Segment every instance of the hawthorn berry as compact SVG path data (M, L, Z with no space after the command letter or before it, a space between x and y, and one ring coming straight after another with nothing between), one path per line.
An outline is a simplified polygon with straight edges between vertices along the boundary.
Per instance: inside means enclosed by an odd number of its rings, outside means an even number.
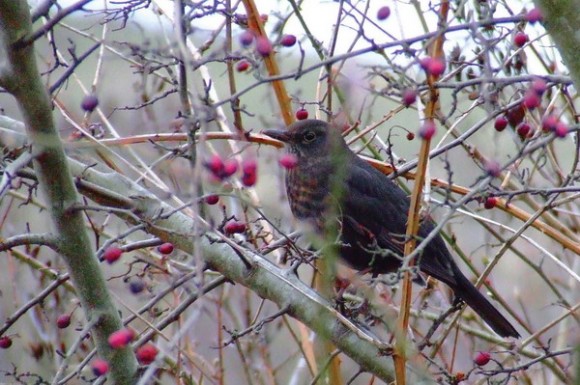
M434 125L436 124L431 121L426 121L420 128L418 133L421 138L427 140L431 139L434 135L436 131L436 126Z
M256 50L260 55L264 56L268 56L272 51L272 46L271 42L265 37L261 36L256 38Z
M251 45L253 43L254 39L254 34L251 32L246 30L240 35L239 39L242 46L247 47Z
M510 125L514 128L516 128L523 120L525 116L525 109L523 105L522 104L518 104L518 105L509 110L506 114L506 116Z
M414 89L405 89L402 94L402 101L404 106L407 107L415 103L417 95Z
M84 111L91 112L98 106L99 102L99 101L96 95L90 94L92 95L87 95L82 99L81 103L81 107Z
M496 197L490 196L485 199L484 205L485 209L493 209L497 204L498 200Z
M533 135L533 131L531 126L526 122L522 122L517 126L516 130L519 136L523 139L531 137Z
M125 347L135 338L135 333L132 329L126 328L113 332L108 338L108 342L110 347L114 349L120 349Z
M157 247L157 250L162 254L166 254L164 255L170 254L172 253L174 249L174 245L172 243L168 242L166 242Z
M532 110L540 106L541 102L540 96L534 91L532 90L528 90L525 95L524 98L523 103L526 108L530 110Z
M223 179L235 174L238 168L238 164L236 160L234 159L229 159L224 162L224 164L223 173L221 177Z
M242 233L246 231L246 224L241 222L235 221L229 221L224 227L224 232L228 235L230 235L236 233Z
M491 356L489 352L478 352L478 353L474 359L474 363L479 366L483 366L487 364L491 359Z
M0 337L0 349L7 349L11 347L12 345L12 339L8 336L2 336L4 337Z
M213 194L205 197L205 202L209 205L214 205L218 203L219 201L219 196L215 194Z
M297 120L304 120L308 118L308 111L303 108L297 110L295 114Z
M444 73L445 69L445 63L441 59L429 57L427 57L420 60L420 65L427 74L435 76L439 76Z
M439 76L444 73L445 69L445 64L442 60L437 58L433 58L430 63L428 69L428 73L434 76Z
M557 123L555 128L554 131L555 135L559 138L563 138L567 135L569 130L567 125L563 122L562 123L561 121Z
M289 34L287 34L281 37L280 43L281 45L287 47L291 47L295 45L297 40L295 35Z
M514 45L519 48L523 47L529 40L529 39L528 35L523 32L519 31L515 34L514 39Z
M254 172L254 174L243 174L241 178L241 181L243 185L247 187L251 187L255 185L257 181L257 176Z
M529 23L533 24L537 22L542 22L543 20L543 16L541 10L538 8L534 8L532 9L526 13L525 18Z
M508 119L504 116L498 116L495 121L494 123L494 127L496 131L500 132L504 130L507 126L508 122Z
M56 323L58 328L61 329L67 328L70 324L71 322L71 316L68 314L61 314L57 319Z
M388 6L384 6L380 8L377 13L377 19L382 21L383 20L387 19L390 16L391 12L390 8Z
M236 70L239 72L244 72L250 67L250 63L246 60L240 60L236 65Z
M123 252L120 248L116 247L109 247L104 251L103 255L103 259L106 261L110 264L111 264L119 260Z
M540 97L544 94L547 89L547 85L546 81L540 78L537 78L532 81L530 89L534 92Z
M108 362L102 359L98 358L99 359L95 359L91 365L92 370L94 375L97 376L102 376L108 372L109 368Z
M242 172L245 174L255 174L257 170L257 164L255 160L251 159L247 159L242 162Z
M204 163L205 167L216 176L219 175L223 172L224 166L223 160L221 158L218 154L214 154L210 159L210 160Z
M559 121L557 117L553 115L546 115L542 120L542 130L545 132L550 132L555 131L557 125Z
M151 364L155 359L159 351L153 344L146 344L136 349L136 356L140 364L145 365Z
M242 176L241 180L243 185L247 187L250 187L256 184L257 178L257 164L255 160L249 160L247 159L242 162Z
M429 66L432 59L431 57L425 57L421 59L420 58L419 64L421 68L425 71L428 71Z

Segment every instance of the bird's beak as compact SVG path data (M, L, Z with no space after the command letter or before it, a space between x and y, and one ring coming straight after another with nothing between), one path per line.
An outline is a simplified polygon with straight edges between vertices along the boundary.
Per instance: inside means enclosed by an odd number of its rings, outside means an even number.
M287 142L292 138L290 134L287 130L283 130L271 129L270 130L266 130L262 131L263 134L278 140L286 143Z

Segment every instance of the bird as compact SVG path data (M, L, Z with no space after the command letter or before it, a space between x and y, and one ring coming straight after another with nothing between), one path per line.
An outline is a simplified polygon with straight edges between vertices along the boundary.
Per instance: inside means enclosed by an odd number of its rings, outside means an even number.
M261 133L285 143L290 153L296 157L296 166L288 169L286 175L286 192L292 213L299 220L310 222L317 231L323 231L331 212L336 215L339 225L339 256L354 269L376 275L395 272L400 268L404 251L406 229L410 200L406 193L389 178L354 153L347 145L339 129L322 120L306 119L291 124L285 129L267 129ZM468 305L501 337L521 337L511 324L478 290L461 271L451 255L441 236L437 234L426 246L417 260L420 271L444 283L452 289L455 295ZM418 230L418 240L427 237L437 225L431 219L423 219Z

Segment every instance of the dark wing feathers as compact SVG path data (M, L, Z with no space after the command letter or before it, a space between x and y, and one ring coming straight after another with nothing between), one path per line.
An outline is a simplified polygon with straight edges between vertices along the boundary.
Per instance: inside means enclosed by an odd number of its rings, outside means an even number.
M403 190L367 163L357 158L347 179L348 193L344 198L343 215L348 218L342 226L363 227L375 235L379 247L389 249L400 255L403 254L407 215L409 208L409 199ZM454 279L455 266L448 262L451 257L442 239L438 236L429 243L424 252L424 257L421 261L421 269L430 275L454 287L456 283ZM419 237L425 237L433 230L434 226L432 222L423 222L419 231ZM388 269L392 271L393 265L389 264ZM357 217L358 221L354 221L353 217Z

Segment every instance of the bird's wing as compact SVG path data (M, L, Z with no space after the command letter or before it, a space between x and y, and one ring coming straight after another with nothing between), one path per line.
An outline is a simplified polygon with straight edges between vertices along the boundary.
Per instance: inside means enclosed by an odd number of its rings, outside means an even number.
M360 162L356 162L347 179L347 188L345 192L343 212L343 227L348 224L352 229L360 228L372 233L376 237L377 247L391 250L400 256L404 254L405 237L409 207L409 199L405 192L384 175L362 160ZM434 277L448 284L455 285L453 262L443 240L438 235L426 247L420 261L421 270ZM423 221L419 230L419 238L425 237L435 228L432 221Z
M347 178L343 201L343 225L351 226L353 231L358 231L360 236L370 232L376 239L378 247L390 250L402 256L404 247L404 240L406 228L406 215L408 211L408 199L404 192L385 176L361 160L361 163L354 162Z

